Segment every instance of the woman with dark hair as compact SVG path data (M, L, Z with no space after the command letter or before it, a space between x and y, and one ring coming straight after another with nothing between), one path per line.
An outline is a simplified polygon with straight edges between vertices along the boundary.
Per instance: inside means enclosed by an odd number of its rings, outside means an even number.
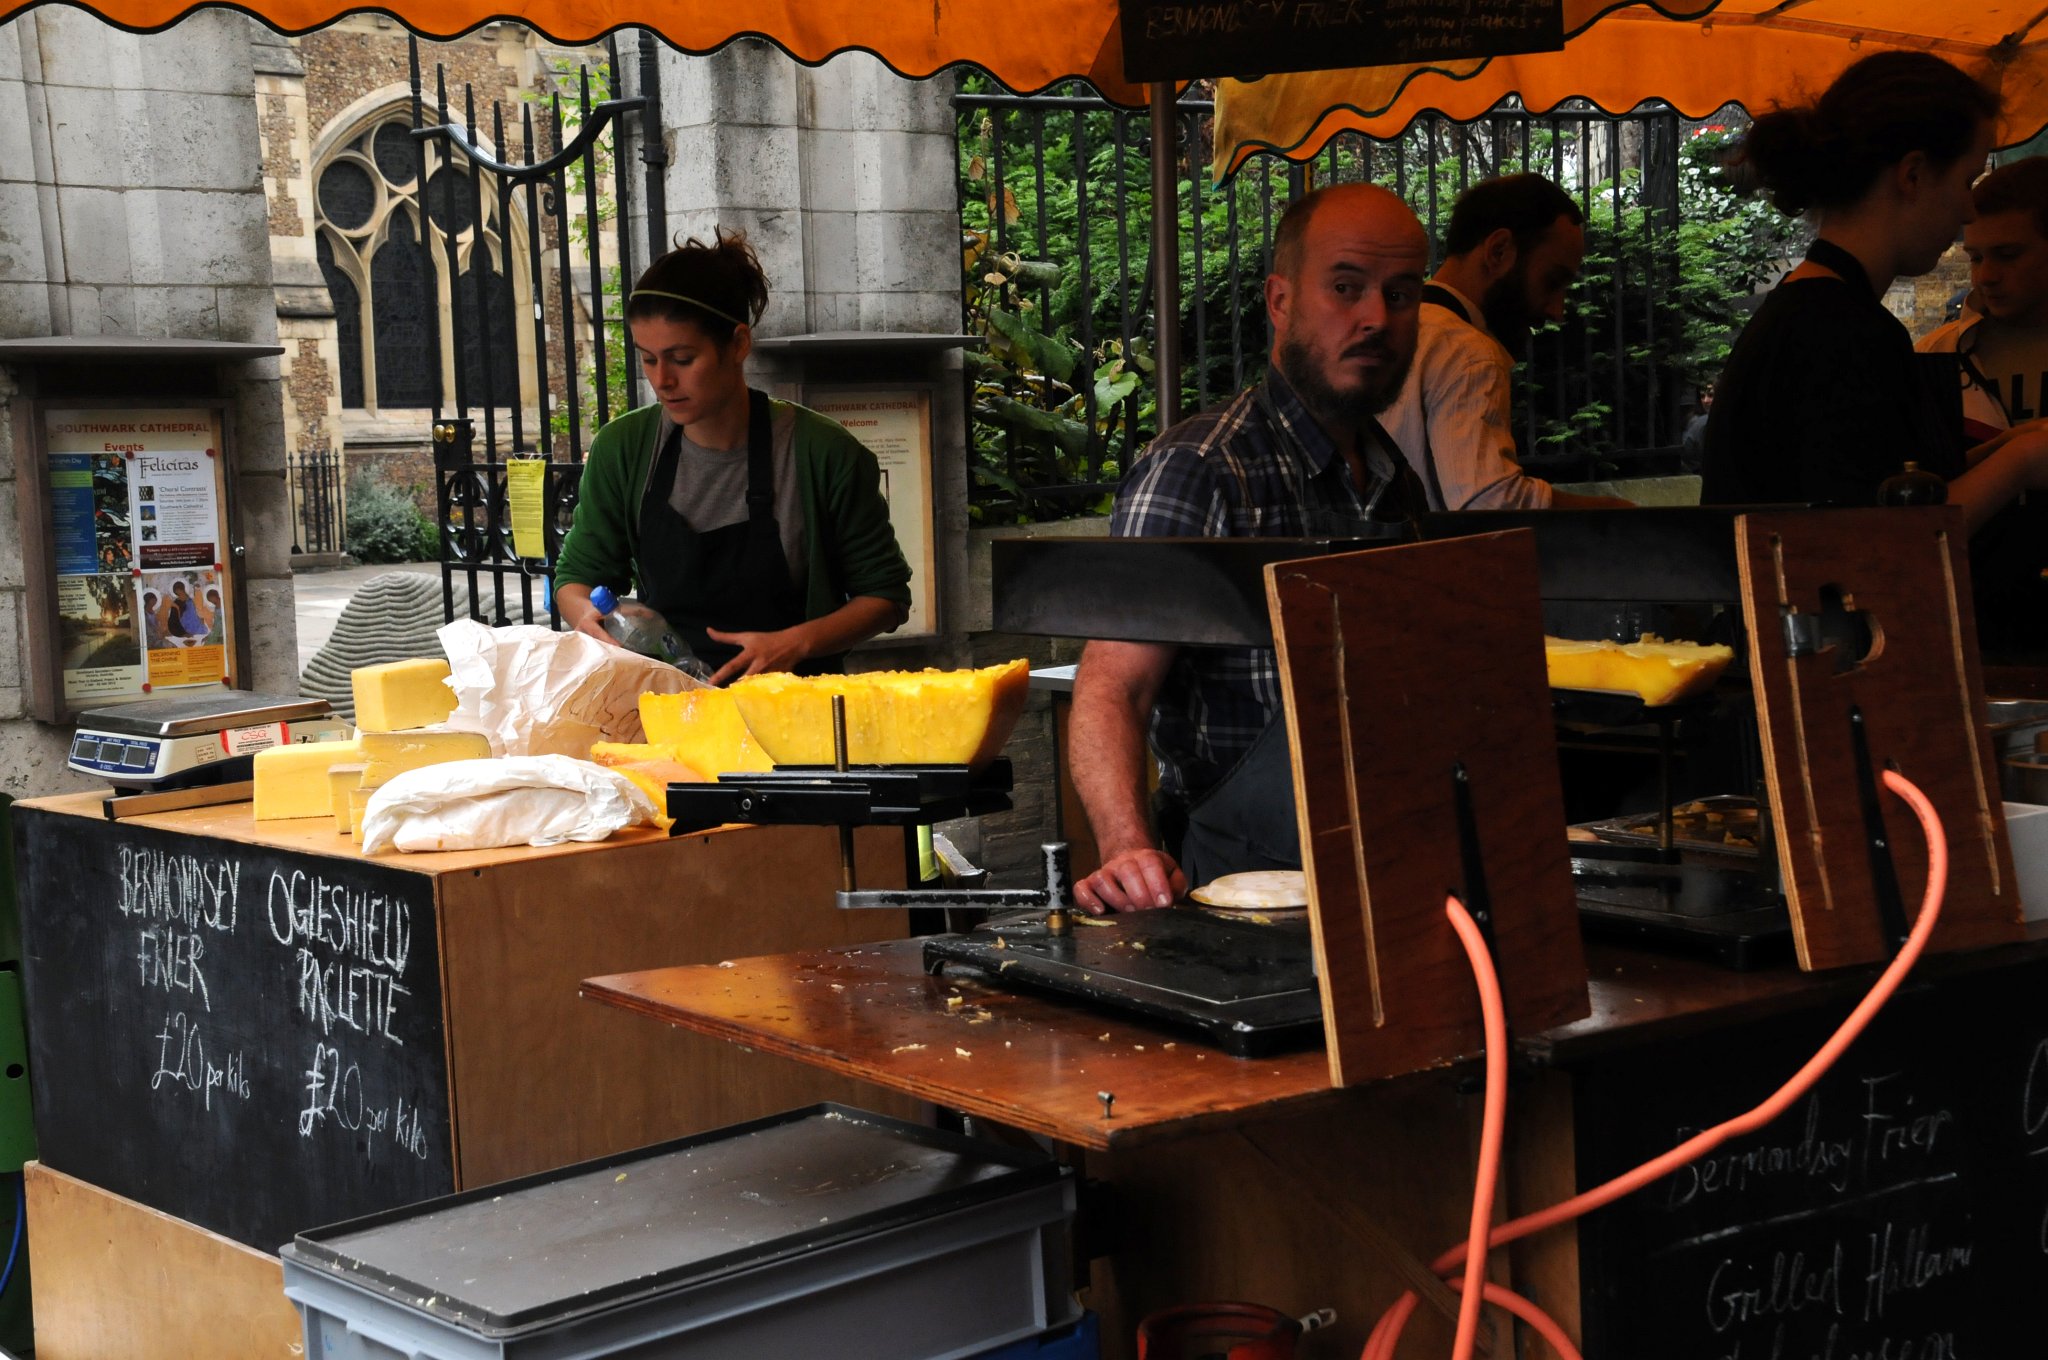
M1971 531L2022 492L2048 483L2048 430L2028 425L1964 453L1954 374L1915 356L1910 335L1881 300L1895 278L1929 273L1973 214L1970 186L1986 164L2000 107L1996 96L1958 68L1923 52L1886 52L1857 61L1810 107L1779 109L1755 120L1739 159L1784 212L1814 216L1818 234L1804 261L1773 290L1739 337L1717 386L1706 430L1703 500L1709 503L1805 502L1864 506L1877 504L1880 485L1911 461L1949 480L1949 500L1961 506Z
M603 584L621 596L633 585L714 671L714 684L754 672L837 670L851 645L899 626L908 615L910 571L891 529L876 457L830 418L750 389L743 374L754 328L769 301L766 278L744 236L719 230L709 245L694 238L650 265L627 299L626 318L634 349L656 401L606 424L591 444L571 530L562 543L555 575L556 608L574 628L610 642L590 590Z

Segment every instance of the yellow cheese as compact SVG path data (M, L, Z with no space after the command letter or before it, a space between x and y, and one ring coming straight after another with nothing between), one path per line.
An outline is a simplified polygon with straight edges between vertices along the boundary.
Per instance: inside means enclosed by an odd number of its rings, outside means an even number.
M467 732L402 731L398 732L366 732L359 735L365 767L360 785L367 789L376 789L400 773L426 766L458 760L490 758L490 744L482 734Z
M1731 647L1666 641L1647 633L1635 643L1623 644L1607 641L1583 641L1545 637L1548 682L1551 687L1632 693L1651 705L1668 704L1710 688L1734 657Z
M375 790L360 785L348 790L348 813L349 825L347 834L354 836L360 832L367 803Z
M436 658L408 660L359 668L351 673L356 725L363 732L393 732L429 726L444 721L458 705L453 691L444 683L451 674L447 661Z
M830 701L835 694L845 696L849 762L856 764L985 764L1001 751L1020 715L1028 691L1028 662L1018 660L976 670L867 673L802 677L779 673L760 674L735 682L730 691L753 736L778 765L823 765L835 761Z
M750 734L730 690L701 688L670 694L645 693L639 697L640 716L648 744L667 748L672 758L711 779L724 772L769 770L773 763Z
M360 785L365 766L359 762L331 765L328 770L330 809L335 819L337 832L344 835L350 834L352 827L349 805L349 793Z
M331 813L328 772L333 765L361 759L363 751L357 739L292 744L264 749L253 756L254 819L260 821L320 816Z

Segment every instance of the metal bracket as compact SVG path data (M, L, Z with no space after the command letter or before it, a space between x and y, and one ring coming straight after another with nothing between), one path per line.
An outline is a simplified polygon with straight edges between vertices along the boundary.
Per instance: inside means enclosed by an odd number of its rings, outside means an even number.
M1874 893L1882 927L1894 950L1904 944L1910 932L1895 864L1889 846L1863 714L1860 706L1851 705L1849 714L1857 784L1865 830L1866 846Z

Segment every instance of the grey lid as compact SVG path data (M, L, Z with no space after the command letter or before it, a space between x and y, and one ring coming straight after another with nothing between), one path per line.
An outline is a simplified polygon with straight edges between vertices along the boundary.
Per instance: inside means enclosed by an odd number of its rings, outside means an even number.
M85 711L77 715L77 728L121 735L167 738L210 734L234 728L329 717L333 709L326 699L221 690L181 696L149 699Z
M820 1105L299 1235L283 1252L291 1260L395 1297L443 1320L495 1333L554 1325L570 1315L713 1278L1000 1198L1071 1173L1047 1156L998 1147L851 1108Z

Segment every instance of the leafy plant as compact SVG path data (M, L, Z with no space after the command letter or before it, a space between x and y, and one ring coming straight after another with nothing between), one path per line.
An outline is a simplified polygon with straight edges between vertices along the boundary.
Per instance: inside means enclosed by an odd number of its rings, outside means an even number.
M345 524L347 551L363 564L377 564L432 560L439 557L439 528L422 513L409 495L372 473L364 472L352 479L348 491Z

